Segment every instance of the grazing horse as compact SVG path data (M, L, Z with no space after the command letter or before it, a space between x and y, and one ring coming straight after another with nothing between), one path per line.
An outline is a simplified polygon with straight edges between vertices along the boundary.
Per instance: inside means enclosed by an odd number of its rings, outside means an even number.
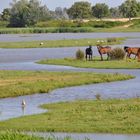
M88 48L87 47L85 51L86 57L86 61L87 59L88 55L89 57L89 61L92 60L92 52L93 54L92 50L92 46L90 44Z
M103 47L99 45L97 45L97 48L99 53L101 57L101 61L103 61L103 56L101 55L106 54L107 54L107 60L109 60L111 48L110 46Z
M139 48L137 47L132 47L124 46L124 51L127 53L127 57L130 58L131 54L135 55L135 58L133 59L136 59Z

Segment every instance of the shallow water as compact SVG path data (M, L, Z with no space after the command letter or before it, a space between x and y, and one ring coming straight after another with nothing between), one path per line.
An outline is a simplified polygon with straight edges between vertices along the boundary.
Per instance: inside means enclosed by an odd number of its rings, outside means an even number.
M46 138L55 136L56 137L62 139L68 137L72 138L72 140L140 140L140 135L132 135L122 134L124 135L118 134L119 135L113 134L100 134L84 133L41 133L35 132L37 133L30 133L28 134L32 134Z
M122 73L131 74L136 76L136 78L131 80L114 82L108 83L95 84L79 86L65 88L57 89L53 91L48 94L37 94L12 98L0 99L0 121L25 115L28 115L42 113L48 111L37 107L42 104L58 102L63 101L71 101L79 99L95 99L95 94L100 94L102 98L106 99L109 98L129 98L140 97L140 85L139 87L140 79L140 70L118 70L92 69L76 68L67 66L47 65L43 65L35 64L34 62L40 59L49 58L56 58L73 57L76 51L79 47L73 48L49 48L27 49L0 49L0 70L37 70L60 71L84 71L106 73L112 73L117 72ZM138 37L136 38L132 38L125 41L122 45L140 46L140 33L98 33L79 33L77 34L69 33L67 34L40 34L18 35L0 35L0 41L20 41L43 40L59 39L70 38L68 39L77 38L94 38L115 37ZM85 133L81 134L72 133L74 134L66 133L53 133L54 136L61 137L70 136L74 139L78 139L81 140L87 137L93 140L140 140L140 135L122 135L100 134L89 134ZM26 106L24 109L21 105L23 98L26 102ZM36 133L36 135L46 136L50 135L47 133ZM94 56L98 55L97 49L94 47ZM83 46L81 49L86 50ZM118 46L123 46L121 45L115 45Z
M110 70L112 69L107 70L103 69L86 69L69 67L65 66L47 65L41 65L33 63L29 62L31 63L15 63L15 65L11 64L11 66L4 66L4 64L0 66L0 69L19 70L38 70L59 71L88 71L92 72L109 73L115 73L115 72L131 74L136 76L136 78L131 80L114 82L108 83L104 83L87 85L71 87L57 89L53 91L48 94L37 94L12 98L0 99L0 120L3 120L24 115L28 115L33 114L44 112L45 110L39 108L38 106L42 104L49 103L51 103L63 101L70 101L80 99L95 99L95 94L100 94L103 99L112 98L130 98L139 97L140 95L140 88L139 84L140 82L140 70ZM23 113L23 110L21 106L21 101L24 99L26 101L27 105Z
M135 38L138 37L138 38L140 37L140 33L138 32L125 33L119 32L121 33L54 33L38 34L0 34L0 42L13 42L26 41L30 41L37 40L35 41L48 40L56 40L69 39L73 39L90 38L101 38L118 37L131 37Z

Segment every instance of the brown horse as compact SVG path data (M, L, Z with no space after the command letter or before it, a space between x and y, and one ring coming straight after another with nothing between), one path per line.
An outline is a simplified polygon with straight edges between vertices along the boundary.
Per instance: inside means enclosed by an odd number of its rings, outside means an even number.
M124 46L124 50L127 54L128 59L129 58L132 58L130 57L132 53L134 56L135 54L135 58L133 59L136 59L139 48L137 47L132 47Z
M107 54L107 60L109 60L111 48L110 46L102 47L101 45L97 45L97 48L99 53L101 57L101 61L103 61L103 56L101 55L106 54Z
M138 58L138 62L140 62L140 47L138 50L137 56Z

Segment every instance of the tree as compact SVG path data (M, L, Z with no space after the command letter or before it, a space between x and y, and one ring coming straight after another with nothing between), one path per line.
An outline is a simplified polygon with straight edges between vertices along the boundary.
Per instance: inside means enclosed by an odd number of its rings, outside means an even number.
M140 11L140 3L135 0L127 0L123 3L121 4L123 5L119 6L120 11L122 12L123 16L128 18L131 19L133 17L137 17L139 15Z
M9 21L10 17L10 10L11 9L7 8L5 9L4 9L1 16L2 20L7 21Z
M56 7L55 10L55 14L57 19L69 19L66 8L62 9L61 7Z
M70 18L74 19L78 19L76 18L82 19L91 17L91 4L88 2L80 1L82 2L76 2L71 6L72 7L68 9L67 12Z
M101 18L105 17L109 15L109 10L108 5L107 5L104 3L97 3L96 5L92 7L92 12L93 16L95 16L97 18Z
M49 14L48 10L46 6L41 6L40 2L38 1L40 0L29 0L31 1L25 0L20 0L18 1L14 0L12 4L10 20L10 25L13 27L23 27L35 25L37 22L47 17L48 19Z
M11 13L10 22L10 26L15 27L24 27L28 25L29 23L29 12L28 1L26 0L21 0L17 2L15 0L13 4L12 3Z
M122 16L122 15L118 7L113 7L115 8L110 8L110 16L113 18L117 18Z

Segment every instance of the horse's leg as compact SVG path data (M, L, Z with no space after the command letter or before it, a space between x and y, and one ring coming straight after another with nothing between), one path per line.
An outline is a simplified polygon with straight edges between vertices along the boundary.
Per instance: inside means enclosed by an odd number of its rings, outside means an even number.
M91 55L89 53L89 62L91 59Z
M135 60L138 54L135 54L135 56L134 60Z
M107 60L109 60L109 53L107 53Z
M103 57L101 53L100 56L101 54L101 61L103 61Z
M86 55L86 62L87 60L87 53Z
M127 58L131 59L130 58L131 53L127 53Z

